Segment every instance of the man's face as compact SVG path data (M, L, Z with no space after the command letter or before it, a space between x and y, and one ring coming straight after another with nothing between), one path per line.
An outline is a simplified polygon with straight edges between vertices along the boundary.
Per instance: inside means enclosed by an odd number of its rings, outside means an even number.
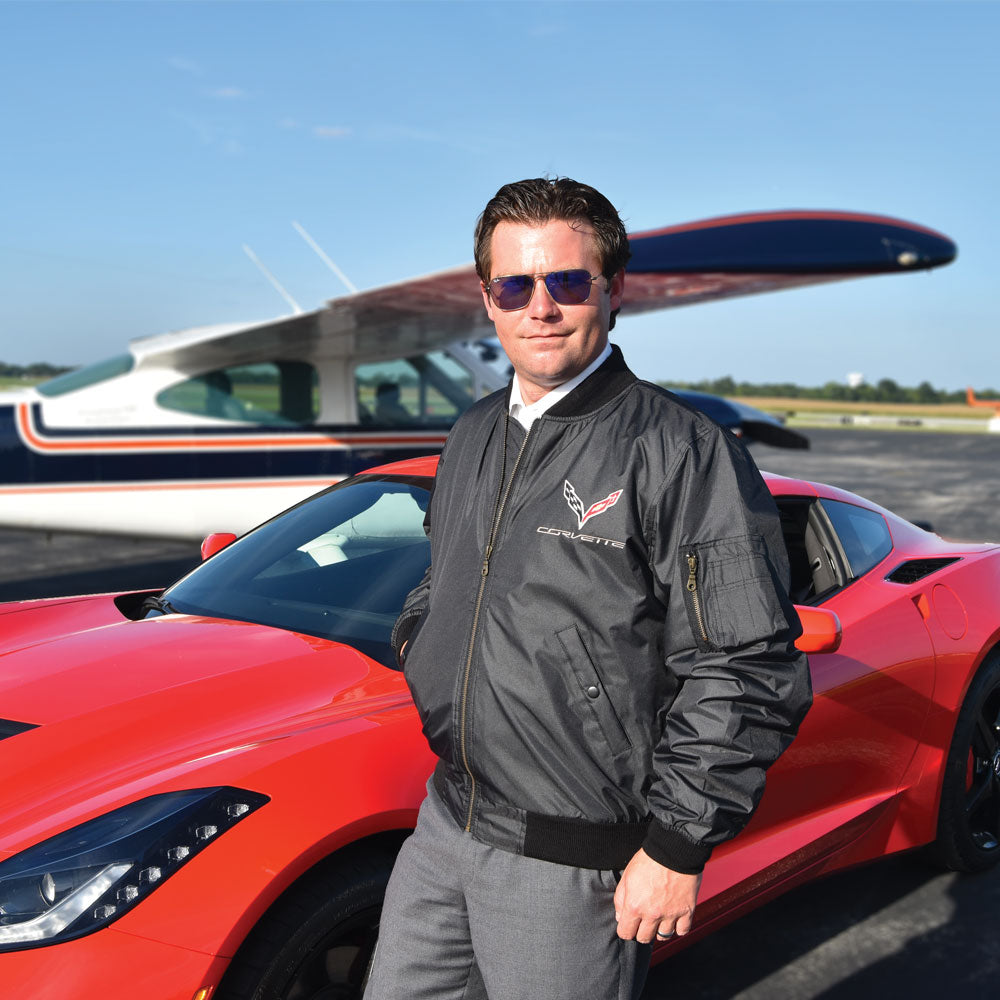
M525 403L530 403L581 372L600 354L607 342L611 311L621 306L625 271L619 271L610 284L602 276L592 283L589 299L580 305L560 305L553 300L543 281L537 281L529 304L520 310L502 311L493 302L484 286L483 294L488 315L495 325L499 340L518 376ZM541 275L552 271L585 269L592 275L601 275L601 262L592 230L582 222L552 221L540 226L501 222L492 233L490 278L518 274Z

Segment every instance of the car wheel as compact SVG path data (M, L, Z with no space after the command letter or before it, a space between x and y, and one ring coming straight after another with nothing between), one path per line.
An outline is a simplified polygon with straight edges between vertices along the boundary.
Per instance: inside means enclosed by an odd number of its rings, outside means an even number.
M938 861L951 870L970 872L985 871L1000 862L1000 656L995 652L988 657L974 679L960 713L946 764L935 852Z
M361 1000L377 937L382 903L393 861L391 856L372 853L359 853L309 873L272 907L247 938L221 982L216 1000Z

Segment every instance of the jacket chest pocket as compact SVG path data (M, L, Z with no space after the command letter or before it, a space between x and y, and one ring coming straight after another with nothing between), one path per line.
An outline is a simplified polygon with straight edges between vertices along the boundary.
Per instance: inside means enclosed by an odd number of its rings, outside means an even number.
M593 714L613 755L617 755L630 749L632 744L609 696L602 678L584 643L576 625L572 625L557 632L556 636L562 646L583 700Z

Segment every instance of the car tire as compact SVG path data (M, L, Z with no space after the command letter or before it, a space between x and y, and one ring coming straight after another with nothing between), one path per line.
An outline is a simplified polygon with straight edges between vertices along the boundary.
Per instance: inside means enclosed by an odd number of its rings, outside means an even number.
M361 1000L378 932L379 917L393 859L388 853L358 852L348 857L339 857L309 873L276 902L248 936L224 976L214 1000Z
M987 658L973 680L959 715L945 768L937 839L933 847L934 860L950 870L968 872L986 871L1000 862L1000 653L993 651Z

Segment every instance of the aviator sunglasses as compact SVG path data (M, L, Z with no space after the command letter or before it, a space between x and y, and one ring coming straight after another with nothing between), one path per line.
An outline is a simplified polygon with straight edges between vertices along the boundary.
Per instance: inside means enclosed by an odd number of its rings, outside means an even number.
M487 286L490 297L496 306L504 312L525 308L531 300L538 278L543 278L548 293L555 302L561 305L575 305L584 303L589 299L592 283L602 276L592 275L585 269L569 269L533 275L525 274L499 276L491 280Z

